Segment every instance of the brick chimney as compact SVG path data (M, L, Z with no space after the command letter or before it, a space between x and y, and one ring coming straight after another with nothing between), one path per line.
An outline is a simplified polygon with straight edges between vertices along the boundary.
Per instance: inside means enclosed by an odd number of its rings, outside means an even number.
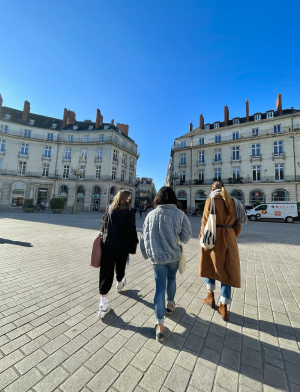
M114 119L111 120L111 125L114 125Z
M67 126L68 122L68 117L67 119L68 115L68 112L66 108L64 108L63 120L62 124L62 128L65 128Z
M246 122L249 122L249 102L247 98L246 101Z
M200 117L200 126L199 124L200 129L203 129L204 127L204 118L201 112Z
M97 109L96 114L96 123L95 127L96 129L103 124L103 115L102 117L100 109Z
M1 114L3 101L1 94L0 95L0 112Z
M27 121L29 117L30 111L30 103L26 100L24 103L23 113L22 115L22 119L23 121Z
M225 126L228 126L229 120L229 110L227 106L228 105L225 105L224 110L224 120Z
M76 122L76 115L74 111L68 110L67 112L68 124L72 124Z
M116 125L117 128L127 136L128 136L129 130L129 126L128 124L118 123Z
M193 123L191 122L189 126L189 131L190 133L193 129Z
M279 112L277 113L281 115L282 113L282 97L281 93L278 93L277 99L276 102L276 111Z

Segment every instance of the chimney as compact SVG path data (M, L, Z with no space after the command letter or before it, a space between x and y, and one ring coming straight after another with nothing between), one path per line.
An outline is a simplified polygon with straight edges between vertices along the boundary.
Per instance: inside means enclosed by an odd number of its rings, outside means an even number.
M1 94L0 95L0 114L2 110L2 106L3 100Z
M111 125L114 125L114 119L111 120Z
M67 116L68 116L67 110L68 109L64 108L63 120L62 124L62 128L65 128L67 126L68 122Z
M200 129L203 129L204 127L204 118L202 114L200 114L200 126L199 124Z
M128 124L118 123L116 125L117 128L127 136L128 136L129 130L129 126Z
M67 113L68 124L72 124L76 122L76 115L74 111L68 110Z
M225 126L228 126L229 120L229 110L227 106L228 105L225 105L224 110L224 120Z
M191 122L189 126L189 131L190 133L193 129L193 123Z
M249 122L249 102L247 98L246 101L246 122Z
M276 111L279 112L277 113L281 115L282 113L282 97L281 93L278 93L277 99L276 102Z
M95 127L96 129L103 124L103 115L102 117L100 109L97 109L96 114L96 123Z
M30 109L30 104L27 100L24 102L24 106L22 118L23 121L27 121L29 117Z

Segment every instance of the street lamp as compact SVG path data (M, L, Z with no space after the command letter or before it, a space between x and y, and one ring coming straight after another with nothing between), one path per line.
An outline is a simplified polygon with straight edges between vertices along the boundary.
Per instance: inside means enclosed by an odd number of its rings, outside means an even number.
M175 192L175 184L176 180L180 179L181 177L180 173L178 172L173 172L175 171L171 172L170 176L170 180L173 180L173 189Z
M85 170L80 168L71 168L71 173L76 176L75 194L75 197L73 206L72 210L72 214L76 214L77 210L77 191L78 185L77 187L78 180L80 176L84 176L85 174Z

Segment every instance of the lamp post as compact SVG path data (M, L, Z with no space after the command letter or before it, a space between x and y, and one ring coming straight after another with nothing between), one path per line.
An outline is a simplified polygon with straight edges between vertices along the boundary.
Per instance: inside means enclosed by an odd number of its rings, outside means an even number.
M170 180L173 180L173 189L175 193L175 184L176 180L180 179L181 177L180 173L176 172L172 171L174 172L171 172L170 176Z
M71 173L76 176L75 194L75 197L73 206L72 210L72 214L76 214L77 210L77 186L79 177L82 175L84 176L85 172L85 170L80 168L74 168L76 169L71 168Z

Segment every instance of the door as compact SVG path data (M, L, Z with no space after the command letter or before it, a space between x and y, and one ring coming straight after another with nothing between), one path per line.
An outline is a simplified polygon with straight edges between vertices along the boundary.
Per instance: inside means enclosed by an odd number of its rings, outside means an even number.
M262 218L266 218L267 216L267 211L268 205L266 205L262 204L255 208L255 214L257 218L258 219Z
M39 188L38 191L37 205L40 205L41 203L41 201L47 201L48 194L48 190L43 188Z

